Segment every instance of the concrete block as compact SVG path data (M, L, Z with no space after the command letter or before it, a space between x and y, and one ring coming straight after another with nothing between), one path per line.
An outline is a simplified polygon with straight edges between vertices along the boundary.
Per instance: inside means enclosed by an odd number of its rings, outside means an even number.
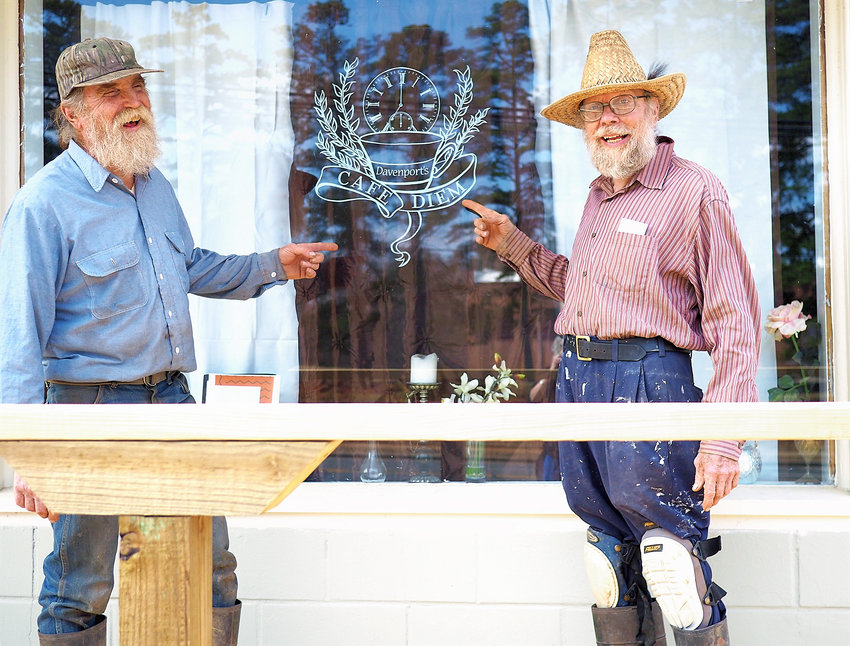
M561 646L560 614L561 610L558 606L545 606L490 604L414 604L408 612L409 624L407 646L468 646L474 644L484 644L491 646Z
M555 524L525 522L518 524L517 531L497 531L479 535L478 566L478 602L509 603L591 604L592 600L583 562L583 545L585 541L585 532L559 530Z
M404 605L370 604L305 603L283 604L268 603L263 605L259 641L247 643L258 646L327 646L331 644L344 644L348 646L406 646L406 610Z
M273 600L320 600L326 597L325 582L326 578L325 569L326 536L324 531L300 529L296 531L285 527L254 528L243 525L231 526L229 530L231 551L236 557L240 600L260 599Z
M744 644L756 646L799 646L803 644L822 646L840 646L847 643L847 636L850 632L850 609L818 610L764 609L741 609L730 613L728 617L730 636L730 641L734 644Z
M584 605L560 608L560 631L561 639L560 644L573 646L589 646L596 643L592 619L591 610L592 601ZM671 639L668 643L672 646L673 643Z
M18 597L30 600L33 596L34 580L33 554L35 537L33 527L25 525L16 525L4 526L0 525L0 597Z
M260 628L262 612L263 607L261 603L247 601L243 601L240 621L239 638L238 643L250 646L260 644Z
M475 532L468 523L430 522L426 517L409 522L401 522L396 525L377 525L374 530L332 530L328 536L327 574L328 578L328 598L336 600L435 601L474 601L476 592L477 561Z
M850 561L845 557L848 544L848 532L802 532L798 535L800 591L800 606L816 608L850 608L850 589L847 584L850 579Z
M0 643L4 646L38 646L36 618L40 609L36 603L28 599L16 599L0 598Z
M708 561L712 569L713 580L728 592L723 602L731 609L745 607L797 607L796 587L797 579L796 536L791 532L767 531L726 530L722 534L722 550ZM710 536L716 535L710 531Z

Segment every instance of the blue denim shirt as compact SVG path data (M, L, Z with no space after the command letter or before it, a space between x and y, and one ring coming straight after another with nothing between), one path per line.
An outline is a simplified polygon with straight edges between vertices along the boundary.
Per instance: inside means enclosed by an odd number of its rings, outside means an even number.
M276 250L260 254L226 256L195 247L189 227L170 183L154 168L147 177L135 176L135 194L72 141L68 149L38 172L17 193L5 217L0 238L0 403L42 403L44 380L80 382L128 381L165 370L191 371L197 368L187 293L216 298L246 299L258 296L270 287L287 281Z

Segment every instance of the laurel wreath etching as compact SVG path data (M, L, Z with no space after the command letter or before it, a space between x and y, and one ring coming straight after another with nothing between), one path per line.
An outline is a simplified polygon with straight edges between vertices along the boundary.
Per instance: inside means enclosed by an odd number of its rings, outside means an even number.
M339 73L339 83L332 84L334 99L332 109L323 90L314 93L315 108L318 122L322 130L317 135L317 148L330 161L341 167L374 177L374 168L357 131L360 124L359 118L354 118L355 110L351 103L354 76L359 65L359 58L344 62L343 71ZM457 76L457 90L454 94L454 107L450 108L448 115L442 115L442 125L439 132L440 140L433 161L431 177L437 177L448 169L452 163L463 155L465 144L471 140L489 112L489 106L466 118L473 98L473 83L468 65L465 71L453 70Z

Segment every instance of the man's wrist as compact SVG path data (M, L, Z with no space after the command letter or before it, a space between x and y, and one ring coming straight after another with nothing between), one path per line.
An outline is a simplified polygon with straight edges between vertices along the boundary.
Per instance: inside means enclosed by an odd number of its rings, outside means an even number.
M704 454L719 455L737 461L741 455L744 442L740 441L726 440L702 440L700 444L699 452Z

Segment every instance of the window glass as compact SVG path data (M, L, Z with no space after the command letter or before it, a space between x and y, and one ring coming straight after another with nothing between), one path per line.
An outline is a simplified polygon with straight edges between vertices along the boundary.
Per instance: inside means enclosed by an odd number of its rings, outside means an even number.
M783 0L760 3L634 3L624 0L551 3L544 0L416 3L382 0L166 2L160 1L24 0L24 153L27 179L60 152L49 116L58 99L52 65L63 48L85 37L106 35L131 41L142 65L166 70L147 79L164 151L159 166L174 185L199 246L237 254L269 249L292 240L335 240L340 246L315 279L273 290L251 305L199 299L192 301L199 369L190 383L199 394L204 373L272 373L280 375L281 402L441 402L465 376L483 383L503 359L517 381L511 401L551 401L559 347L552 328L559 304L526 288L509 268L473 242L472 215L459 205L466 196L510 214L524 233L568 256L589 183L595 176L579 133L538 117L543 106L578 88L591 32L611 27L611 16L630 16L622 28L638 60L646 67L659 58L688 77L686 97L658 129L675 140L677 153L714 171L727 187L757 283L763 312L797 299L810 319L800 335L774 342L765 332L757 379L762 399L828 399L830 359L825 350L824 222L821 165L817 3ZM557 447L534 442L466 443L344 443L311 477L315 480L558 480ZM827 482L833 477L828 443L798 441L749 444L744 461L762 464L752 479L761 482ZM437 356L436 376L411 369L414 354ZM698 386L709 381L710 357L695 357Z

